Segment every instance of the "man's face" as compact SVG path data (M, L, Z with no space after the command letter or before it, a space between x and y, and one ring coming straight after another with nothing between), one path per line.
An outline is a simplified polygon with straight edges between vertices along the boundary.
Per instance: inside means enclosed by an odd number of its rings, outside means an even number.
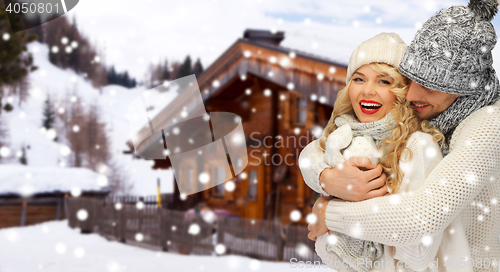
M417 83L412 80L406 97L409 102L410 100L412 108L416 111L417 118L429 120L437 116L451 105L459 95L453 94L449 94L442 92L429 89Z

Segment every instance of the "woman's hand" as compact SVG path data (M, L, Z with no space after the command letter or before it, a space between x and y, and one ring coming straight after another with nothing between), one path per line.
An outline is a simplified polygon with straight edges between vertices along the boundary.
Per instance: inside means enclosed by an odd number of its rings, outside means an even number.
M368 158L353 157L335 168L326 168L320 173L319 180L320 184L325 192L338 198L349 201L355 202L382 196L387 195L386 175L384 174L382 166L373 164Z
M316 238L328 232L328 229L325 222L325 218L326 208L329 201L334 197L328 197L322 196L317 199L313 207L312 212L315 215L316 221L308 225L308 230L310 231L307 236L310 240L316 241Z

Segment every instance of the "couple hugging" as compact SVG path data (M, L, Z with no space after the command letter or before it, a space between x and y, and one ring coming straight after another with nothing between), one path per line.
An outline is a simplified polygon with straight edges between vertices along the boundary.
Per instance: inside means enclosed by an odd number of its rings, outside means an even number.
M498 78L492 66L492 51L498 39L491 21L499 9L497 0L472 0L467 6L454 6L440 11L424 24L408 47L395 33L382 33L362 43L351 55L348 66L345 88L338 93L332 114L321 138L310 143L300 154L299 165L305 181L311 189L321 194L312 209L317 220L308 226L310 239L316 241L316 251L326 265L338 271L499 271L500 245L500 111L500 88Z

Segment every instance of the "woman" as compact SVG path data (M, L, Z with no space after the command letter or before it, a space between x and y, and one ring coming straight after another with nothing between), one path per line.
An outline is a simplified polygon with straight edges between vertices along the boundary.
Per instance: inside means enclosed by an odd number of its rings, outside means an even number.
M340 167L343 162L351 157L369 157L374 164L380 161L388 178L384 187L393 194L410 192L418 189L432 169L442 158L437 142L442 141L444 137L440 132L429 127L428 122L419 122L405 97L408 86L407 80L397 70L406 46L399 36L393 33L382 33L362 43L352 54L349 63L346 80L346 86L338 95L334 106L334 110L321 138L309 144L303 151L299 159L299 164L305 181L313 190L326 196L328 195L320 186L318 176L325 167ZM391 247L368 241L359 240L343 234L329 232L317 238L316 251L326 264L339 271L395 271L389 267L377 270L369 270L376 260L392 263L403 261L407 267L417 270L430 269L431 263L435 258L441 236L431 237L414 245ZM320 156L309 149L319 149L325 152ZM432 154L431 158L425 158L425 153ZM357 230L350 235L357 236Z

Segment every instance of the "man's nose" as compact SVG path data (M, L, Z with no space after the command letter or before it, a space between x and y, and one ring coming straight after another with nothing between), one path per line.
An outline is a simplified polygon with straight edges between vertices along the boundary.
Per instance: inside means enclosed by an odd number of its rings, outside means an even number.
M416 83L412 81L409 87L406 97L407 100L411 102L414 101L419 101L421 97L420 93L418 90L418 86Z

